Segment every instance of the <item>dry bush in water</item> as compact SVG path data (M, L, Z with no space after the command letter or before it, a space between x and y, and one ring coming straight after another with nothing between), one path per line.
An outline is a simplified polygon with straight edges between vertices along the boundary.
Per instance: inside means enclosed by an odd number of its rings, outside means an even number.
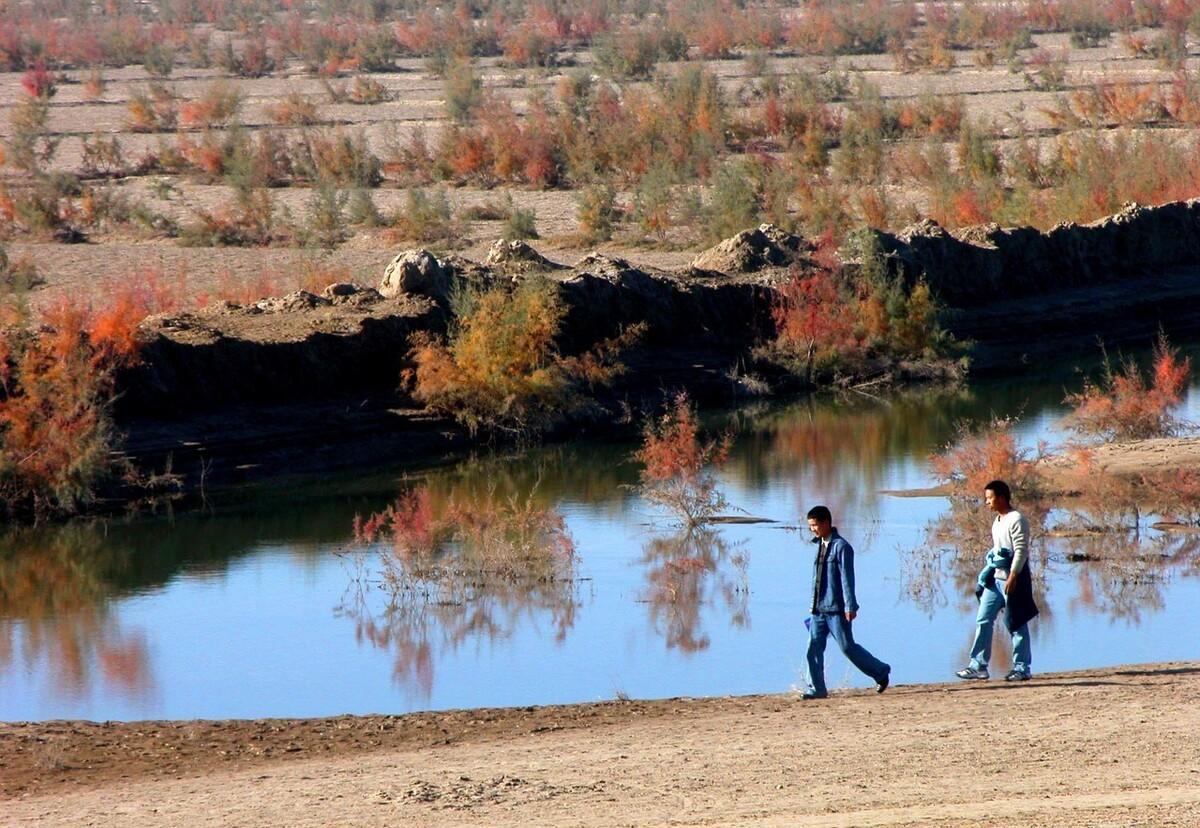
M1087 382L1082 391L1068 395L1065 401L1075 409L1066 419L1066 426L1079 434L1111 440L1132 440L1173 435L1183 426L1174 415L1172 410L1181 402L1191 371L1190 358L1180 358L1177 348L1172 348L1166 336L1160 336L1154 348L1152 369L1148 378L1132 360L1125 360L1119 369L1114 369L1108 361L1099 383Z
M1013 490L1015 498L1030 499L1039 496L1046 491L1046 480L1040 465L1047 455L1047 447L1043 442L1033 451L1020 447L1013 432L1016 422L1010 419L994 419L980 429L974 431L967 425L960 425L958 438L941 452L931 457L930 462L934 477L945 485L951 498L981 500L987 483L995 479L1005 480Z
M721 466L728 458L733 439L730 434L708 441L701 440L696 415L686 394L680 392L665 413L656 419L649 420L644 427L642 446L634 456L643 466L637 491L646 500L665 509L685 527L692 528L709 522L729 505L711 469Z
M499 286L484 290L468 290L456 297L456 316L447 342L425 332L413 336L411 357L416 366L404 374L416 399L432 409L453 417L474 433L480 430L526 436L539 434L591 407L590 390L607 384L623 370L618 354L641 334L641 327L633 327L580 356L565 357L556 350L555 341L566 311L552 282L531 277L513 289Z
M564 520L556 510L536 504L533 493L499 498L494 491L458 500L436 494L426 485L403 494L390 507L365 519L355 518L355 539L360 543L381 544L376 575L386 601L377 610L366 591L367 558L361 551L353 557L360 574L339 612L353 619L358 637L395 654L395 677L427 696L432 689L435 645L453 649L470 640L492 640L508 635L518 619L535 611L548 612L557 640L562 641L573 625L577 603L575 588L576 550Z
M385 583L394 591L411 587L410 580L434 581L464 577L513 582L538 582L571 581L576 551L564 519L555 510L538 505L531 493L525 497L498 498L494 492L462 504L452 498L439 500L424 486L406 493L385 509L362 520L356 518L355 539L365 543L386 540L390 546L385 564Z

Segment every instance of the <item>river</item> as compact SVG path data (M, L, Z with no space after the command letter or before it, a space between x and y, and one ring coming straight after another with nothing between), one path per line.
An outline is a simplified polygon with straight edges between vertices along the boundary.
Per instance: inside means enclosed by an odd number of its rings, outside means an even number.
M788 404L754 404L706 415L706 424L737 431L731 460L720 472L721 487L737 512L774 522L721 525L702 548L690 551L691 568L672 568L671 522L637 498L633 443L580 443L478 456L430 468L271 484L224 496L205 511L15 533L0 542L0 720L290 717L639 698L783 692L803 685L812 551L800 517L812 504L829 504L842 533L857 548L858 640L893 666L892 683L946 681L965 663L976 606L970 590L978 549L957 556L928 541L928 529L949 507L942 497L896 497L882 492L930 486L928 455L953 437L959 421L1018 415L1021 443L1059 442L1064 380L979 384L966 391L820 397ZM562 513L579 555L574 580L527 591L475 589L466 601L394 603L374 580L377 549L352 542L353 518L378 510L415 482L460 500L484 491L533 496ZM1197 657L1200 622L1200 539L1155 533L1144 518L1136 552L1119 561L1072 560L1080 539L1041 540L1035 548L1044 613L1033 624L1034 672ZM826 662L830 689L870 686L831 645ZM1200 388L1192 387L1181 416L1200 421ZM999 641L992 675L1003 674L1006 648Z

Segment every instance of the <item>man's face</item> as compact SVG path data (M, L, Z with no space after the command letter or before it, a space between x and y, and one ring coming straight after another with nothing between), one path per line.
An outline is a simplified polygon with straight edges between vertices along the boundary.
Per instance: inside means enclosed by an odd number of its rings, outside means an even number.
M998 512L1007 505L1006 499L1001 496L995 495L997 494L989 489L984 492L985 503L988 509L995 512Z
M823 522L813 518L808 518L808 526L813 535L817 537L826 537L830 532L831 522Z

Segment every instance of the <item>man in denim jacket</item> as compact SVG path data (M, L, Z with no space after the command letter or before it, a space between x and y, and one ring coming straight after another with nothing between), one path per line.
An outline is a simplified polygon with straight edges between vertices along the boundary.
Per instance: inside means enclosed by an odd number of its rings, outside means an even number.
M855 596L854 551L850 544L840 536L833 525L830 510L824 506L816 506L807 513L808 525L818 549L814 565L812 616L810 620L810 641L807 654L810 688L801 698L808 700L827 698L827 690L824 678L824 654L828 635L832 635L847 658L860 670L876 682L876 692L882 693L888 687L891 668L853 640L852 625L859 607Z

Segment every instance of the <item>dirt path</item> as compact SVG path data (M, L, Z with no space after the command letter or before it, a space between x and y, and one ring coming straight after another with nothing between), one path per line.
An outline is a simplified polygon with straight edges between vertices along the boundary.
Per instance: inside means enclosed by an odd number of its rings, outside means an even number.
M1200 663L1131 667L1042 676L1026 685L989 684L897 686L883 696L851 691L822 703L804 703L794 696L683 700L302 721L94 725L63 723L0 726L0 779L5 780L0 825L311 826L323 825L626 826L686 825L797 826L1195 826L1200 819Z

